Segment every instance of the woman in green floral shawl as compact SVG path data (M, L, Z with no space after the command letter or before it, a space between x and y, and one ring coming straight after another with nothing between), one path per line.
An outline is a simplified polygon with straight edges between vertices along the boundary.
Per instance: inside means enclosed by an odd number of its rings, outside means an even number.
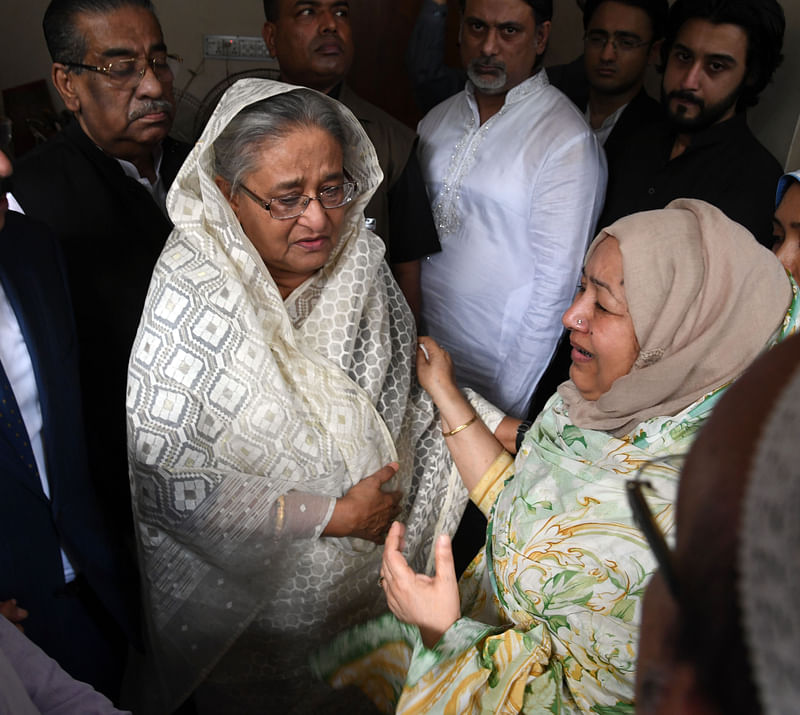
M624 484L644 462L686 451L723 391L761 351L795 331L799 313L796 287L774 256L717 209L699 200L676 200L665 209L628 216L602 231L588 250L579 294L563 318L573 348L570 380L559 387L525 437L515 460L505 448L519 423L505 417L494 434L478 419L452 380L449 356L429 338L420 339L418 376L440 409L443 433L471 497L489 518L486 544L456 586L449 541L444 536L436 543L436 577L413 573L402 555L404 526L394 523L386 542L380 578L392 613L345 633L313 658L313 669L336 687L356 684L386 713L631 713L641 595L657 564L628 512ZM671 534L678 473L667 463L648 474L654 490L649 502L664 533Z

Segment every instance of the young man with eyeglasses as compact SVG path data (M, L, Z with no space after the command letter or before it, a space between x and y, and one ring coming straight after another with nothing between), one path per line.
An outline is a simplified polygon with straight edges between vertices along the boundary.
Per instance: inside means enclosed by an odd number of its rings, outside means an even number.
M173 65L150 0L52 0L44 14L43 28L52 60L52 81L74 118L58 135L20 160L15 169L14 195L26 214L47 224L61 241L73 298L81 358L81 379L91 472L108 519L128 538L132 537L124 407L128 358L155 262L172 227L164 206L167 191L189 149L167 137L174 117Z
M720 208L732 219L747 227L766 248L772 245L772 216L774 208L774 188L783 172L779 163L748 129L745 110L755 105L780 63L785 23L784 12L777 0L676 0L670 10L665 40L661 52L663 68L662 99L667 118L637 132L618 155L609 159L609 182L605 207L599 225L608 225L620 217L642 210L659 209L677 197L700 198Z
M623 147L629 135L642 126L658 121L663 116L659 103L648 95L643 86L646 68L655 62L659 52L668 13L668 0L588 0L584 13L584 63L588 85L588 96L583 103L577 102L589 124L604 147L609 158Z

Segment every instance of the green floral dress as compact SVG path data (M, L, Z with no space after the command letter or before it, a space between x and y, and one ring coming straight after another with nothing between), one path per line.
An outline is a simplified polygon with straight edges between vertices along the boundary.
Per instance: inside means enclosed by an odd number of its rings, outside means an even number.
M496 478L509 477L491 510L486 545L461 579L462 616L431 651L423 647L417 627L405 625L388 615L347 632L314 658L314 669L337 688L352 683L362 688L386 712L411 713L632 713L633 679L641 595L656 565L646 543L633 522L625 494L625 484L642 463L662 455L684 453L718 397L719 390L704 397L678 416L648 420L627 438L616 439L603 432L579 429L570 423L560 398L554 397L529 432L515 463ZM657 474L650 502L665 533L671 532L678 473L666 464Z
M401 623L390 614L346 632L312 658L312 669L335 687L357 685L386 713L477 713L633 713L634 677L642 594L657 565L648 545L634 524L625 493L625 484L643 463L670 454L684 454L727 386L718 387L675 416L648 419L622 438L572 425L560 396L553 397L530 430L515 461L504 452L481 483L487 499L474 499L490 513L486 544L460 580L462 616L432 649L424 648L417 627ZM678 478L676 467L661 462L647 473L653 489L647 500L663 532L672 537ZM787 317L769 346L795 332L799 315L797 289ZM501 489L486 488L485 480L505 480Z

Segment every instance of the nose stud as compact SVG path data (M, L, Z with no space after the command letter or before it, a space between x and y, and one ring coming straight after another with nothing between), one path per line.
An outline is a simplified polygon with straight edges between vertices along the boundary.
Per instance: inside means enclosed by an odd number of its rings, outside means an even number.
M581 326L583 324L583 320L578 318L576 322L578 326Z

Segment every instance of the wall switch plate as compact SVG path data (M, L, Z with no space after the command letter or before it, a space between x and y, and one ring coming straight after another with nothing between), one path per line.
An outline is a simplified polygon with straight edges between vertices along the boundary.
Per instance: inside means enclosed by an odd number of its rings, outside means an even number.
M231 60L263 60L271 58L262 37L250 36L216 35L205 35L203 39L203 54L204 58Z

